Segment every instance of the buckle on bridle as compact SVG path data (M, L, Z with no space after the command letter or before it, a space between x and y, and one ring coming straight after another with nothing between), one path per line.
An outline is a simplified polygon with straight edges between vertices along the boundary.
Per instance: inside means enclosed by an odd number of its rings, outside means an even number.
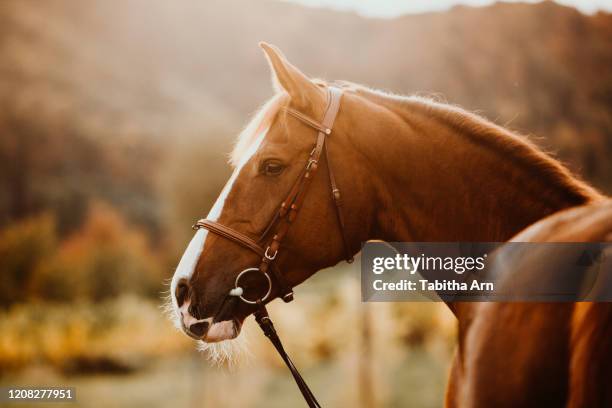
M269 254L270 246L268 246L265 251L264 256L267 260L271 261L275 259L278 253L278 249L276 250L275 250L274 254L270 255Z
M316 159L310 158L306 166L306 170L310 170L312 167L317 165L318 163L318 161Z

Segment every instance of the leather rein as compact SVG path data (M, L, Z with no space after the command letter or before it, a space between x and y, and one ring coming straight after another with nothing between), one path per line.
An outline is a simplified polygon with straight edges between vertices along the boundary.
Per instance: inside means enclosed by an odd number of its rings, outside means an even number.
M215 234L231 241L257 254L261 259L259 266L245 269L238 274L235 280L235 286L229 295L239 297L243 302L258 307L253 314L258 324L277 350L292 374L307 404L312 408L321 407L295 366L285 351L266 309L265 304L269 299L274 285L284 302L293 301L293 288L280 272L275 261L287 232L299 213L311 182L319 166L322 155L324 154L327 165L331 194L346 255L347 262L351 263L353 259L345 227L342 198L330 163L326 141L331 134L340 105L342 90L335 87L327 87L327 104L323 118L320 123L298 111L288 107L282 108L285 112L317 131L316 141L305 166L300 173L289 192L272 219L264 230L259 239L255 240L245 234L212 220L202 219L196 222L194 229L204 228ZM245 298L243 288L239 285L241 277L250 273L262 273L268 285L267 293L255 300ZM272 234L271 239L267 239Z

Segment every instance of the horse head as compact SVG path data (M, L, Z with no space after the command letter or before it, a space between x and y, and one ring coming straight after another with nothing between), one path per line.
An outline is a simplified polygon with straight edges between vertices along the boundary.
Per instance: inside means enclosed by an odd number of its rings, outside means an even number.
M212 343L234 338L239 335L243 320L255 310L255 306L238 299L261 299L266 302L283 295L278 280L290 287L298 285L320 269L330 266L355 253L364 237L356 231L358 215L365 215L369 209L360 207L367 189L367 177L358 177L364 166L357 165L361 157L351 147L348 129L352 121L350 110L342 105L334 119L333 130L313 129L326 113L329 101L327 84L309 78L289 62L277 48L261 43L270 64L277 93L254 117L239 137L230 160L235 169L209 213L207 220L235 232L246 240L264 245L278 234L275 224L280 205L310 176L308 191L294 206L299 205L299 217L287 216L290 227L283 231L283 242L272 251L267 247L265 257L273 259L277 279L270 280L266 274L252 273L240 275L240 288L236 279L243 270L257 271L263 254L248 249L231 239L204 229L198 229L180 261L172 280L171 291L173 310L177 325L191 337ZM339 231L338 205L339 191L330 190L329 163L325 156L335 158L331 185L342 186L343 231ZM328 151L318 160L312 159L320 131L324 131ZM314 166L323 169L311 174Z

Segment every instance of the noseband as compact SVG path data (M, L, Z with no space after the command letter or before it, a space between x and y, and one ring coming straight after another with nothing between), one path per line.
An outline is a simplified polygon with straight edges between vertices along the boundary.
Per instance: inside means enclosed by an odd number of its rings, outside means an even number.
M293 289L280 272L275 261L281 248L281 244L301 208L309 187L318 168L323 152L326 160L332 199L335 207L339 227L346 255L347 262L351 263L353 259L346 232L342 209L343 203L330 162L328 151L325 143L328 136L332 133L333 125L339 109L342 91L335 87L327 87L327 104L321 124L302 113L288 107L283 108L288 114L317 131L317 139L305 165L293 185L287 197L282 203L257 241L242 233L212 220L201 219L194 225L194 229L204 228L217 235L227 239L255 253L262 258L258 267L245 269L236 277L235 286L230 295L239 297L245 303L258 306L253 315L265 334L271 341L290 370L309 407L321 407L285 351L266 310L265 303L269 300L274 284L284 302L293 301ZM247 299L240 284L240 279L250 273L262 273L268 284L267 292L258 299ZM272 234L272 238L267 238Z

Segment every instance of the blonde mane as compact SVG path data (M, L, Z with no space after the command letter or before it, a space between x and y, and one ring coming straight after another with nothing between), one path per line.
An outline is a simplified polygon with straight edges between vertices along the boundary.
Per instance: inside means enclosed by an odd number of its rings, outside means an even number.
M271 125L276 115L288 98L287 93L277 93L260 108L241 132L237 138L233 149L229 156L229 161L232 166L236 167L243 155L247 152L249 148L255 141L262 131Z

